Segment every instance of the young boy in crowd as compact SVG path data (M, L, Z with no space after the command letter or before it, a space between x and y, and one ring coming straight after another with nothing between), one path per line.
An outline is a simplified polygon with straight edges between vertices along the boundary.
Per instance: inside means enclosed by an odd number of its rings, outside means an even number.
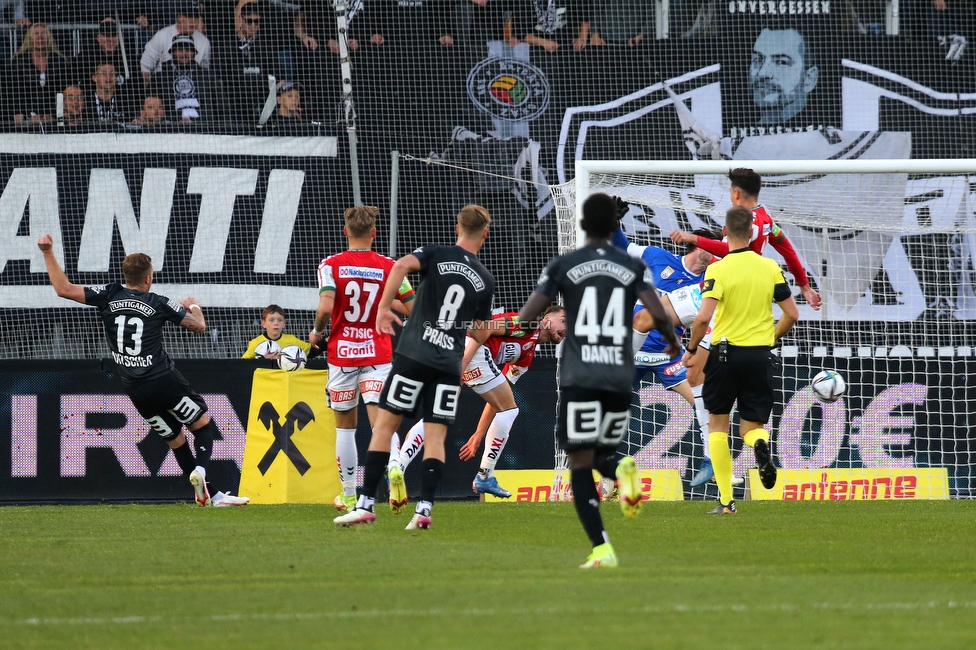
M249 359L260 358L277 359L282 349L288 346L297 345L310 357L315 356L319 351L306 342L291 334L284 333L286 322L284 311L279 305L271 304L262 311L261 325L264 329L264 333L251 340L242 358ZM277 345L263 345L267 342L272 342Z

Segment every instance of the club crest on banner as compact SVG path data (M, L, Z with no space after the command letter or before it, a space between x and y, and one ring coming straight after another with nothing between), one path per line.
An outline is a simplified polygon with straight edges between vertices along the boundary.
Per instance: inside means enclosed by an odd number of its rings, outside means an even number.
M467 81L468 94L473 103L482 111L501 120L511 122L531 121L541 116L548 108L551 91L549 82L542 70L529 63L510 58L491 57L476 64L469 73Z

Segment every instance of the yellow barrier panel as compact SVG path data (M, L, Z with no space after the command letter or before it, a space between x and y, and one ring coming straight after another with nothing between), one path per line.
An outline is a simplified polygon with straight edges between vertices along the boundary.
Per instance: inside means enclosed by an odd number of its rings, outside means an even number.
M335 458L335 419L324 394L329 372L322 370L306 370L287 372L271 369L256 369L253 376L246 442L239 493L250 497L254 504L289 503L331 503L332 499L341 489Z
M946 468L919 468L873 469L850 468L837 469L778 470L777 482L773 489L767 490L762 487L757 470L750 470L749 483L751 487L751 498L759 500L864 500L949 499L947 472Z
M501 486L513 493L511 498L505 499L485 494L485 502L544 502L551 499L554 470L496 470L494 473ZM680 475L677 470L641 470L643 500L683 500L683 490ZM599 482L599 474L594 472L594 480Z

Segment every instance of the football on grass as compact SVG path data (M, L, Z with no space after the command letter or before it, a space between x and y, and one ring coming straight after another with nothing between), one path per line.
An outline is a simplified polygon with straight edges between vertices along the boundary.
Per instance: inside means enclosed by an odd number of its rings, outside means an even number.
M294 371L303 369L306 365L307 357L304 351L298 345L293 345L283 348L279 357L278 362L280 369L287 371Z
M845 380L839 373L829 370L823 370L816 375L812 380L811 387L815 396L821 401L830 403L839 399L846 391L847 386Z

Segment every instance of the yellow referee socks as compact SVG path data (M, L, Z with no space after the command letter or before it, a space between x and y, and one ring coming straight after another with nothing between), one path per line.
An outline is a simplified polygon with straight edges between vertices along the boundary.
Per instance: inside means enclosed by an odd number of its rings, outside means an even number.
M709 432L708 441L716 482L719 486L721 504L728 504L733 500L732 481L732 474L733 470L731 454L727 431Z
M755 447L755 445L758 440L762 440L768 443L769 435L767 431L762 428L757 428L746 433L742 436L745 444L751 447Z

